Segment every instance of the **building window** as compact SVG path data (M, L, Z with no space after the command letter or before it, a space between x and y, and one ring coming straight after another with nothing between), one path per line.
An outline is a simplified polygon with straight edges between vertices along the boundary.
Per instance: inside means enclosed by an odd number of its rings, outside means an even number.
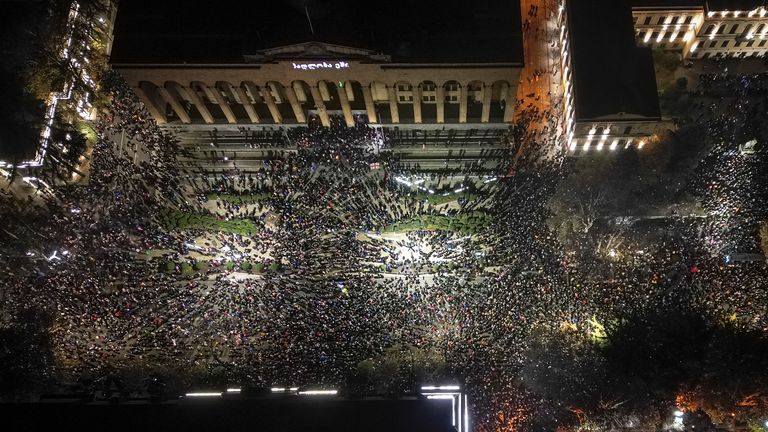
M435 102L436 100L436 96L432 95L427 95L429 96L423 96L423 98L422 98L424 102Z
M408 84L399 84L397 88L398 88L399 91L409 91L411 90L411 86Z
M710 53L708 52L707 52L701 57L704 59L706 59L710 57Z
M694 52L690 54L690 57L693 58L698 58L698 54L699 54L698 52Z
M458 84L453 83L451 84L446 85L446 90L449 91L458 91Z
M685 24L690 24L692 22L693 16L687 16L685 20Z
M711 34L714 31L715 27L715 25L714 24L710 24L707 28L705 32L703 33L707 34Z
M638 35L638 39L644 39L645 36L647 32L645 31L640 31Z
M446 98L448 102L458 102L458 96L456 95L450 95L446 97Z
M755 41L753 40L749 40L747 43L747 47L751 47L753 46Z
M673 16L670 23L674 25L678 23L679 17L677 16Z
M653 38L654 42L656 38L657 39L659 32L655 31L656 32L652 32L651 37L652 40Z
M767 41L765 40L761 40L758 46L760 47L764 47L765 46Z
M633 24L635 24L636 26L638 19L638 17L636 16L634 17L633 18Z
M632 126L627 126L624 131L624 135L628 135L630 134L632 130Z
M721 44L721 48L726 48L729 44L729 40L723 40Z
M412 96L406 96L403 95L399 96L399 101L402 102L412 102L413 98Z
M435 91L436 89L436 88L435 84L428 83L422 85L422 90L425 91Z
M715 41L710 41L709 46L711 48L715 47L717 42Z
M734 24L731 28L729 34L735 34L737 31L739 26L738 24Z
M644 21L644 25L650 25L652 17L650 16L646 16Z
M718 29L717 34L723 34L727 25L723 24L725 25L720 25L720 27Z

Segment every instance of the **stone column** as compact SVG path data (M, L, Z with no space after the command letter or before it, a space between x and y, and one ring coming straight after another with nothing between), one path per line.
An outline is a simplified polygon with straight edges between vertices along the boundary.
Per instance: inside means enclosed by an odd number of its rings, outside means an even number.
M181 105L174 95L166 88L162 87L158 87L158 91L160 95L172 108L176 114L183 123L187 124L191 123L191 119L188 114Z
M178 87L177 89L180 93L182 97L186 96L186 100L190 101L191 103L195 105L198 110L203 118L205 122L209 124L214 123L214 120L210 112L205 104L198 95L194 88Z
M422 123L422 94L421 87L418 85L412 87L413 100L414 122L419 124Z
M467 85L464 84L460 84L459 107L459 123L467 123L467 106L468 92Z
M325 127L330 127L330 120L325 106L318 87L316 86L310 86L310 90L312 97L315 102L315 105L321 120L322 125Z
M267 105L270 112L273 118L274 123L278 124L282 123L281 115L277 107L273 97L268 83L266 83L260 88L261 92L261 95Z
M482 112L481 123L488 123L490 115L490 108L492 92L492 86L486 85L488 84L483 84L483 99Z
M351 107L349 101L345 88L340 86L339 87L337 83L336 87L345 120L347 127L354 127L354 119L351 111Z
M444 110L445 89L443 85L439 84L436 87L436 107L437 123L445 123Z
M504 122L508 123L512 123L514 120L514 113L516 101L516 89L511 85L507 87L507 94L505 102L504 113Z
M396 94L395 87L394 85L387 85L388 94L390 109L391 113L392 123L399 123L399 110L398 110Z
M291 84L287 86L285 86L285 90L286 96L291 106L295 116L297 123L306 123L306 118L304 114L303 110L299 102L294 89Z
M243 88L237 85L234 89L252 123L261 123L258 115L256 112L254 107L250 101L250 99Z
M209 88L210 93L211 93L221 109L230 124L234 124L237 123L237 119L228 102L221 93L221 91L216 87L212 88Z
M134 87L133 91L139 98L149 112L155 119L158 124L163 124L167 123L167 118L164 111L164 107L161 107L156 101L155 96L151 90L146 90L140 87Z
M361 82L361 86L366 108L369 123L377 123L377 118L375 108L372 97L371 90L371 84L362 84Z

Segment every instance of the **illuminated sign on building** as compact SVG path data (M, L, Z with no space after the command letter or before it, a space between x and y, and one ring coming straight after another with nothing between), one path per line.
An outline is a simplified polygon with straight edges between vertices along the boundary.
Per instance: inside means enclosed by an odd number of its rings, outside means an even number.
M349 63L344 61L340 61L335 63L324 62L310 63L292 63L293 69L309 70L328 69L345 69L350 67Z

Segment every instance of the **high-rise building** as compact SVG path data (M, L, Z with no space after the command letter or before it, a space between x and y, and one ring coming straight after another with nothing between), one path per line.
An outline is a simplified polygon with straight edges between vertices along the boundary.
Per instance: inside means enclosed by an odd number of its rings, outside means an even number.
M634 147L642 148L650 137L671 126L661 118L652 54L649 47L636 46L632 25L632 10L627 2L612 0L564 0L559 10L559 21L561 49L561 65L564 93L564 110L567 146L571 152L578 153L591 150L613 150Z

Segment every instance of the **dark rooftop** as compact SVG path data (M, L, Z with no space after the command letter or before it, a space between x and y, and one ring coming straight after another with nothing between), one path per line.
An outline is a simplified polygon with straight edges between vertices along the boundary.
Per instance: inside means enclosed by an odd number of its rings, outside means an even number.
M422 63L522 63L523 58L519 0L477 0L472 3L460 0L421 1L403 0L371 1L335 0L302 0L246 1L224 0L191 3L180 0L121 0L115 27L115 39L112 55L112 63L243 63L243 54L251 54L263 49L312 41L316 41L371 50L391 56L393 62ZM307 15L311 16L311 29Z
M454 430L451 424L452 407L450 400L402 399L367 399L319 398L294 396L290 397L231 400L193 400L158 404L142 403L102 404L82 403L42 403L6 405L3 430L11 432L22 431L26 432L49 431L55 423L56 430L85 432L94 431L132 431L236 432L249 431L272 432L311 431L347 432L358 431L386 432L397 431L450 432Z
M650 48L636 46L631 11L629 3L612 0L569 0L568 5L568 16L571 34L573 77L575 97L575 116L577 120L590 119L622 113L658 118L660 114L653 61Z

